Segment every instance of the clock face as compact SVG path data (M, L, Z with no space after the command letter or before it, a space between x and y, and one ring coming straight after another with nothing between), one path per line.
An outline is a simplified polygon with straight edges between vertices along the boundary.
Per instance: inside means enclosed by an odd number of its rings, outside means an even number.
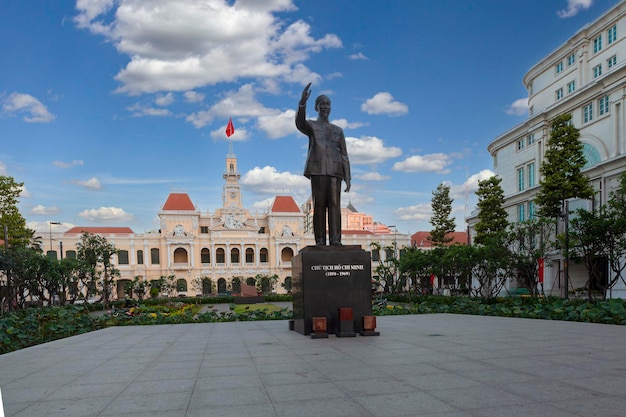
M237 195L235 192L231 192L230 197L232 198L230 199L235 199Z

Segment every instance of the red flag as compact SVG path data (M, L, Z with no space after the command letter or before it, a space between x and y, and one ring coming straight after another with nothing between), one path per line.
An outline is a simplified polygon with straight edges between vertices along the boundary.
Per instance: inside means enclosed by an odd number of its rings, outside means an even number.
M228 137L229 137L234 134L235 130L232 122L232 118L230 118L227 126L225 132L227 136Z
M544 267L545 261L544 263L544 258L539 258L538 261L538 275L539 283L543 284L544 282Z

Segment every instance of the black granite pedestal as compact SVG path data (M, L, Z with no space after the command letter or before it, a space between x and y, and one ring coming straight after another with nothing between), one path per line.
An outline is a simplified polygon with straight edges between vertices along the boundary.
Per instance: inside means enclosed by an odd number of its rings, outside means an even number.
M293 330L304 335L310 335L313 330L313 317L327 317L327 332L336 335L339 331L339 308L352 308L354 332L363 332L363 316L372 315L371 292L371 255L356 244L344 246L308 246L302 249L292 260Z

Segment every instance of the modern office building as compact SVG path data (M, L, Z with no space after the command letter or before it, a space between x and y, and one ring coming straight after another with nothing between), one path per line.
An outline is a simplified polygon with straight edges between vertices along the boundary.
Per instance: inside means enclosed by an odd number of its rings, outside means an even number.
M583 27L563 44L533 66L522 79L528 93L529 114L527 120L495 138L487 147L493 158L493 170L502 180L501 185L505 193L507 211L511 222L524 221L534 216L536 209L533 199L539 189L540 171L550 133L550 123L556 116L567 113L571 115L573 124L580 132L587 162L583 172L590 180L596 192L595 201L571 201L570 208L591 208L606 203L611 191L616 188L619 175L626 169L626 2L621 1L593 22ZM563 261L561 253L554 253L545 262L545 280L544 289L547 294L562 295L564 290ZM583 287L587 281L587 272L584 266L570 262L568 289ZM620 282L608 296L626 297L626 287ZM470 228L477 220L475 212L467 220Z
M221 207L213 212L201 211L195 206L187 193L169 193L159 213L160 230L150 233L134 233L129 227L74 227L64 232L54 233L51 228L49 239L43 234L44 251L57 258L57 250L61 250L61 257L76 256L76 246L84 232L102 235L119 250L113 259L114 267L120 271L113 297L124 298L124 285L138 276L149 282L164 276L175 276L175 289L169 294L194 296L202 294L238 292L238 283L249 282L258 276L277 276L272 289L279 294L289 292L291 279L291 259L304 247L315 244L311 227L312 209L310 201L299 207L293 197L288 195L276 195L271 207L265 213L253 213L244 207L237 160L231 146L226 159ZM402 248L410 246L410 236L373 221L372 217L360 212L350 203L342 212L342 244L357 245L370 252L372 243L378 243L381 248L392 247ZM372 253L372 271L394 252Z

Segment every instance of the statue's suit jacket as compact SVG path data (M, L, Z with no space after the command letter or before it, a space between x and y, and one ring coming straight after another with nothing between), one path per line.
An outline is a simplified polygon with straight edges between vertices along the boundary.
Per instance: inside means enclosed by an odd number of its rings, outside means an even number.
M304 176L308 178L315 175L323 175L339 177L344 180L351 178L350 167L343 130L339 127L333 124L327 122L314 120L306 120L306 108L300 105L296 117L296 125L298 130L309 137L309 147L304 172Z

